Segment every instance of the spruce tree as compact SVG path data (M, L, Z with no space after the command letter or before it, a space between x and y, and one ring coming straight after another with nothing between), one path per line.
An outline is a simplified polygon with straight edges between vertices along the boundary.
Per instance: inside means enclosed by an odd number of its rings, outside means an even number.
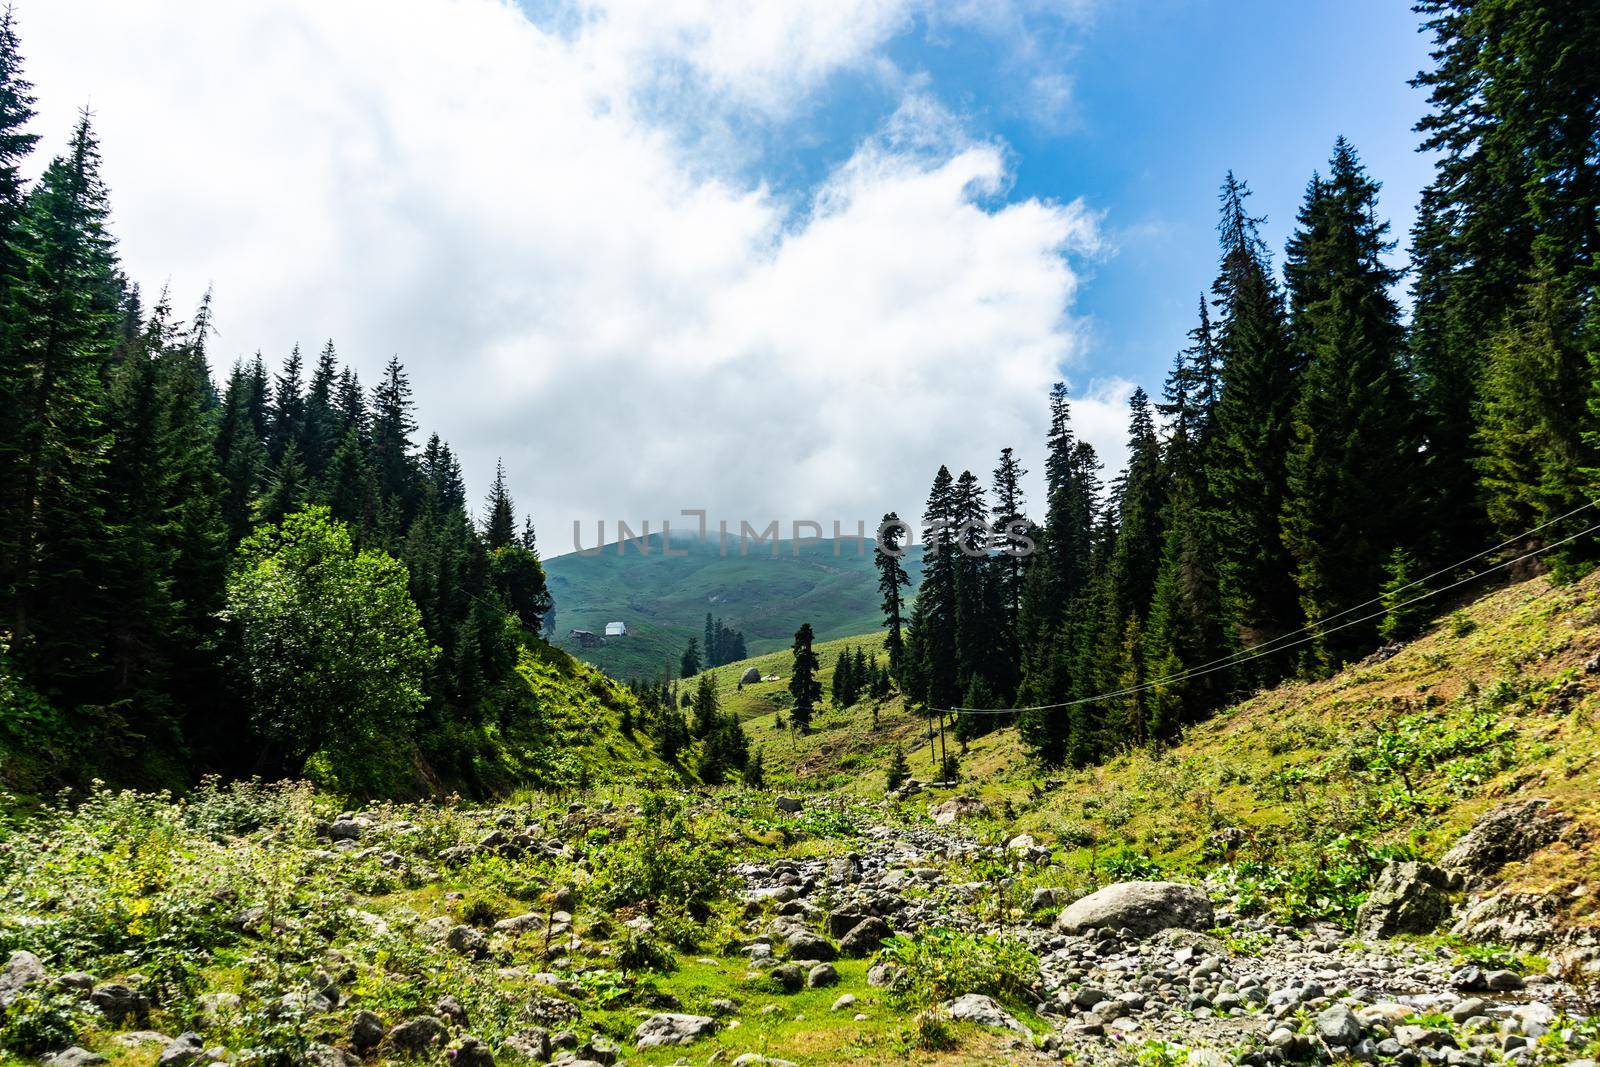
M303 407L303 419L300 437L300 449L311 483L320 483L331 464L333 456L344 436L340 415L337 409L339 387L337 357L332 339L325 343L311 376Z
M508 489L503 461L497 459L495 476L485 502L484 539L490 550L496 550L512 544L516 535L515 508Z
M1208 476L1218 511L1218 534L1225 553L1224 577L1243 624L1252 638L1271 637L1297 627L1298 610L1290 563L1282 536L1282 514L1286 483L1286 458L1293 439L1292 413L1299 387L1299 364L1288 336L1281 296L1272 277L1267 252L1257 232L1261 220L1246 211L1249 189L1229 172L1220 193L1222 266L1213 287L1214 302L1220 313L1215 342L1221 359L1220 392L1215 411L1216 439L1208 457L1211 467Z
M1411 461L1416 454L1398 308L1388 292L1398 277L1381 259L1391 246L1377 212L1378 183L1369 178L1349 143L1341 137L1335 144L1328 177L1310 182L1286 263L1292 314L1292 335L1305 366L1294 418L1283 518L1283 537L1292 557L1301 610L1317 636L1312 650L1318 670L1328 671L1370 648L1376 629L1368 623L1322 633L1318 623L1376 595L1385 563L1394 546L1415 529L1410 496L1416 478Z
M996 547L1000 550L992 564L994 589L1000 606L1002 631L999 640L1005 662L1007 682L1002 689L1013 689L1020 675L1022 658L1019 623L1026 569L1032 559L1031 554L1026 554L1022 536L1030 536L1034 529L1024 513L1025 501L1021 481L1027 474L1011 447L1002 449L999 462L993 473L993 525L997 532Z
M417 427L412 414L411 385L397 356L386 365L383 379L373 392L370 419L371 446L369 455L374 468L385 519L403 526L413 514L418 503L418 480L411 436Z
M874 563L879 575L878 588L882 598L881 607L887 632L885 643L889 673L898 680L903 676L905 656L904 626L902 589L910 587L910 580L900 559L901 539L905 532L896 513L891 511L883 516L879 543L875 546Z
M792 649L792 673L788 689L794 700L794 709L791 717L794 728L803 734L809 731L814 709L822 694L822 687L816 676L820 667L819 659L813 649L813 632L810 623L804 623L795 634Z
M1487 516L1504 538L1561 516L1595 497L1593 475L1600 462L1590 405L1596 328L1583 323L1582 299L1570 281L1544 275L1528 287L1526 303L1511 314L1505 327L1489 340L1482 390L1478 461ZM1560 540L1594 523L1587 513L1556 525L1541 537L1546 541ZM1592 536L1560 549L1559 563L1594 556L1595 542Z
M24 182L21 166L38 141L38 136L26 130L35 113L32 86L23 76L22 58L11 9L7 7L0 15L0 311L10 306L12 288L19 282L24 270L20 229L25 208ZM11 322L9 316L0 315L0 354L4 351Z
M101 177L98 145L86 113L79 120L65 153L51 162L27 202L16 243L22 267L4 316L12 328L0 379L6 380L9 411L0 467L18 471L0 515L6 553L4 587L15 642L26 662L48 649L36 661L53 681L79 680L88 686L100 671L93 635L102 631L108 610L96 581L105 548L101 471L106 447L101 386L116 334L120 299L113 240L105 227L110 207Z
M700 672L702 664L699 646L696 638L691 636L685 649L680 658L680 678L689 678Z
M957 585L961 556L956 540L954 480L947 467L940 466L931 488L923 518L924 530L923 576L912 614L908 644L908 695L928 706L950 707L956 704L960 695L957 638Z
M291 445L296 447L303 468L305 459L303 449L306 403L302 378L303 364L299 346L295 344L281 371L273 381L271 416L268 449L270 463L276 469Z

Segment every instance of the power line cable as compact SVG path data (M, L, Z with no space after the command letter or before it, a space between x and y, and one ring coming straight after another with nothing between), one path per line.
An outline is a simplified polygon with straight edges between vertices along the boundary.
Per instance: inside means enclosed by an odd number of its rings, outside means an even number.
M1275 644L1283 639L1313 629L1308 627L1250 647L1234 655L1135 686L1059 703L1002 709L958 708L931 708L929 711L956 714L985 714L1008 715L1028 711L1055 710L1138 693L1158 686L1202 676L1315 640L1320 636L1347 628L1386 614L1386 609L1330 627L1317 627L1316 632L1286 644ZM1600 529L1599 523L1575 534L1472 574L1436 590L1430 590L1393 606L1404 607L1450 591L1477 579L1552 550ZM1500 548L1503 544L1468 557L1474 559ZM1584 509L1580 508L1543 525L1550 525ZM1378 601L1381 597L1356 607L1367 606ZM1414 587L1417 583L1411 583L1395 591ZM1527 537L1542 525L1520 536Z

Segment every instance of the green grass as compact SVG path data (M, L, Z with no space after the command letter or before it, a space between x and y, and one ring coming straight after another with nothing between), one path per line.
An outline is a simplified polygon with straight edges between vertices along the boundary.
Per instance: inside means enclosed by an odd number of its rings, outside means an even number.
M545 559L544 566L555 604L553 619L557 644L619 678L660 677L665 666L676 676L680 656L690 636L701 639L707 611L743 633L750 653L757 655L786 647L801 624L809 621L820 641L876 630L882 623L870 540L863 551L852 541L826 541L810 544L782 541L774 558L771 545L750 544L748 553L740 556L734 535L724 556L713 533L705 545L673 535L673 557L662 554L660 534L652 535L648 556L631 543L621 555L614 543L592 557L570 553ZM630 633L599 648L582 649L566 635L574 628L601 634L610 621L625 621ZM914 582L920 575L920 563L914 552L905 562Z

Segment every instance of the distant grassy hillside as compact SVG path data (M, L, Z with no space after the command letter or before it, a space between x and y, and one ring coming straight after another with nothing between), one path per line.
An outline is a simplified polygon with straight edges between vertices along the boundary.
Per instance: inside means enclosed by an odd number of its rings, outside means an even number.
M864 547L848 540L811 543L779 542L776 557L771 545L750 544L745 555L731 537L725 554L714 535L703 545L692 536L673 536L672 557L663 553L660 534L650 537L648 555L629 542L622 553L616 543L589 557L570 553L545 560L545 568L554 600L554 640L558 645L619 678L660 675L665 664L675 672L687 639L701 636L707 611L745 635L748 651L756 655L788 646L798 625L808 621L821 640L873 631L882 623L870 540ZM604 646L585 649L567 635L574 628L600 634L612 620L627 623L628 637L610 639ZM914 583L920 576L919 554L915 550L905 561Z
M1600 574L1579 582L1561 587L1541 577L1495 591L1449 616L1391 658L1357 663L1325 681L1287 683L1253 697L1194 727L1170 750L1127 752L1098 767L1045 774L1029 762L1012 726L978 738L962 758L964 793L975 793L1047 841L1080 844L1080 864L1116 862L1126 871L1195 873L1215 867L1205 839L1224 827L1243 831L1243 870L1277 900L1340 899L1339 877L1359 883L1377 858L1394 851L1434 858L1485 810L1510 798L1543 796L1570 814L1591 841L1600 830L1600 706L1600 634ZM822 710L806 737L775 729L773 711L787 707L788 654L748 661L782 680L736 690L741 663L717 670L725 706L739 712L775 786L883 795L884 771L895 748L906 750L914 776L933 778L927 721L908 713L897 697L879 707L875 729L872 704ZM1600 924L1600 898L1580 888L1600 883L1600 852L1557 842L1505 872L1509 885L1570 892L1569 919ZM880 635L821 645L825 682L840 650L854 643L877 647ZM939 795L924 794L907 803L921 806Z

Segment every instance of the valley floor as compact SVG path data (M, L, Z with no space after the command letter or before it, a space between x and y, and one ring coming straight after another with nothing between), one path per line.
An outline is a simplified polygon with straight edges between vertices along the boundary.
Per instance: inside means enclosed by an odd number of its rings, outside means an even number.
M382 804L351 811L307 786L209 783L182 797L99 790L56 807L0 815L0 1063L185 1067L191 1064L519 1063L1014 1063L1267 1064L1357 1059L1397 1065L1580 1064L1600 1053L1595 831L1600 825L1595 713L1600 699L1600 578L1558 588L1538 579L1485 596L1409 647L1315 683L1289 683L1241 704L1162 752L1127 752L1092 770L1042 775L1027 764L1009 728L976 738L962 755L963 783L884 792L883 770L896 747L929 779L928 725L894 701L826 711L807 735L781 730L783 657L753 661L772 681L722 686L781 790L654 791L613 784L566 795L528 794L497 804ZM825 671L851 641L823 646Z

